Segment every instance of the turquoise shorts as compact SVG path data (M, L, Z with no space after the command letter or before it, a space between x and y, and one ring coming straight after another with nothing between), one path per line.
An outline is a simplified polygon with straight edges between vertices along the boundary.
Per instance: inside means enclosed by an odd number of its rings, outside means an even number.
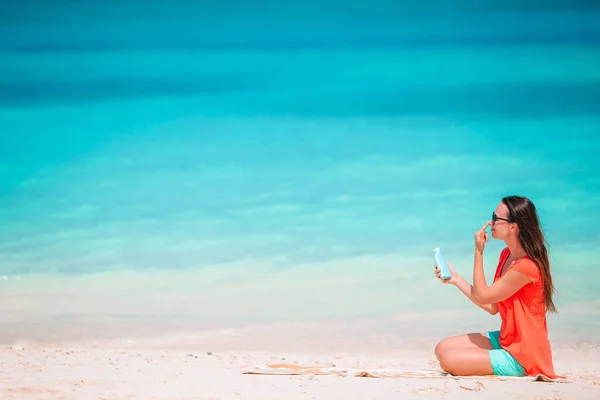
M506 376L525 376L526 372L522 364L515 359L510 353L502 348L500 344L500 338L499 340L500 332L498 331L492 331L490 332L486 332L486 334L492 344L493 350L489 350L489 354L493 370L495 375Z

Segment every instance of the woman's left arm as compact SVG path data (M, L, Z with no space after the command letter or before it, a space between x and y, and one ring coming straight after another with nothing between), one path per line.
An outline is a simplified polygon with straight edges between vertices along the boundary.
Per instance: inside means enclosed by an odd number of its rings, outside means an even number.
M485 245L488 241L488 235L485 229L493 223L489 220L479 231L475 233L475 240L476 246L474 258L473 286L472 295L480 304L494 304L506 299L515 293L525 285L531 282L531 279L523 273L518 271L507 271L501 278L496 280L489 288L486 282L483 267L483 252Z
M518 271L508 271L499 279L494 282L491 286L487 286L484 274L483 265L483 252L475 250L475 258L473 278L474 282L472 296L479 302L483 304L495 304L508 298L514 294L525 285L531 282L531 279L523 273Z

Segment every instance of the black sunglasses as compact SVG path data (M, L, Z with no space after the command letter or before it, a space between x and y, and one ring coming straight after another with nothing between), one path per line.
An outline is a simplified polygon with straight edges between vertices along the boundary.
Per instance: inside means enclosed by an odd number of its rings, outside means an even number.
M512 220L499 217L493 211L492 216L492 224L494 224L497 220L501 220L509 222L512 222Z

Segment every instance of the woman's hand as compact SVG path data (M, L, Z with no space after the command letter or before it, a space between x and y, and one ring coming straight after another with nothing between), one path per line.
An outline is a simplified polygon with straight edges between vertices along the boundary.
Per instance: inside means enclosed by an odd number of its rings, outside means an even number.
M451 273L451 278L447 279L445 279L441 278L441 271L435 264L434 267L434 272L436 276L442 283L449 284L456 284L457 280L458 280L458 276L457 272L453 269L452 265L448 262L447 262L449 269Z
M480 230L476 232L474 236L475 238L475 243L476 251L483 253L484 248L489 239L488 234L485 230L487 227L492 225L492 221L488 221Z

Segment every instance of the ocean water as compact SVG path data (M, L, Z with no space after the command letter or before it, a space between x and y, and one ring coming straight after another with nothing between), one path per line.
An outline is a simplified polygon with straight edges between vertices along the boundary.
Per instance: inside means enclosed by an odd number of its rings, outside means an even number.
M533 2L517 2L488 7L475 2L423 2L416 6L402 2L266 1L71 1L64 0L0 5L0 292L4 325L40 321L59 324L77 321L249 321L373 317L405 313L420 314L476 308L455 289L441 284L432 275L432 249L439 246L460 273L471 280L473 236L505 195L524 194L536 203L549 244L560 314L551 318L551 329L589 338L600 333L600 217L600 9L583 2L553 2L552 7ZM486 275L490 283L503 243L491 241L486 248ZM471 313L492 327L500 321Z

